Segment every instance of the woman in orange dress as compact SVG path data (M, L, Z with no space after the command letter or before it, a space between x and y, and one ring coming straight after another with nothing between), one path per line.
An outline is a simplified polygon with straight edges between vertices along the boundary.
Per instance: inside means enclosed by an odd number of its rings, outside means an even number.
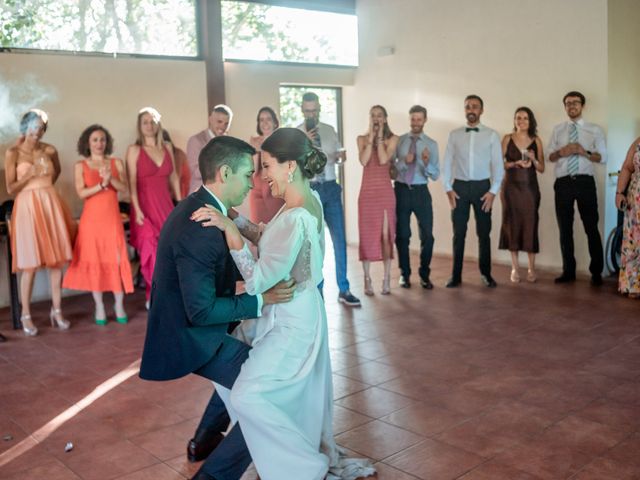
M73 253L73 260L64 278L63 287L78 290L91 291L95 302L95 322L100 325L106 325L107 319L103 299L103 292L112 291L115 299L114 309L117 323L127 323L128 319L123 306L124 292L129 293L133 292L132 274L127 252L123 225L118 203L118 192L127 192L123 160L111 157L113 146L113 140L108 130L100 125L90 125L81 135L78 141L78 153L86 157L75 164L75 186L78 196L85 200Z
M258 135L250 138L250 144L255 148L257 153L253 156L255 172L253 180L254 182L254 188L250 191L249 195L250 217L251 221L257 224L262 223L266 224L271 220L284 204L283 200L272 196L270 188L267 182L262 179L263 174L261 162L261 147L264 140L272 134L279 126L279 122L274 110L267 106L260 108L257 117L257 126L256 130Z
M11 220L11 245L13 257L12 271L21 272L20 285L20 292L22 307L21 323L24 333L28 336L35 336L39 332L32 320L30 312L30 303L35 273L39 268L48 268L51 288L52 306L50 313L51 324L56 325L62 330L69 329L70 323L62 317L61 306L61 290L62 268L72 257L72 239L75 228L73 220L67 207L53 186L60 173L60 165L56 147L40 141L48 126L48 116L43 110L32 109L22 117L20 125L21 136L15 146L8 149L5 156L5 173L7 192L15 197Z
M180 201L182 197L171 144L164 142L162 135L161 117L158 111L151 107L145 107L139 111L137 122L138 138L135 145L129 145L126 156L131 202L130 242L138 251L140 258L140 269L146 284L146 307L148 305L159 237L163 224L173 208L172 194L176 201Z

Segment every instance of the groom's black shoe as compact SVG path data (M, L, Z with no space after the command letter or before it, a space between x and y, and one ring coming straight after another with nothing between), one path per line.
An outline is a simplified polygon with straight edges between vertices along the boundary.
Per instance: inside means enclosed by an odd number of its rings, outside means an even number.
M196 436L189 441L187 448L187 454L189 462L197 462L206 459L209 455L217 446L221 442L224 437L221 433L216 432L211 434L202 434L196 433ZM207 477L202 477L202 479L209 478Z
M192 478L191 480L217 480L212 476L206 473L201 470L199 470Z

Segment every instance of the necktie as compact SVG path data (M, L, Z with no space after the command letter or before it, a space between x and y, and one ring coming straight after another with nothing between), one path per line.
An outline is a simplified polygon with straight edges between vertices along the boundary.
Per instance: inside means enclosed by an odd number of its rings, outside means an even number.
M469 131L479 132L479 128L477 127L466 127L465 130L465 132L471 132Z
M567 168L569 176L573 176L577 174L579 169L579 155L571 155L568 159ZM578 143L578 139L579 140L577 127L575 123L571 121L569 132L569 143Z
M405 182L407 185L411 185L413 181L415 173L417 159L416 150L416 146L418 138L417 136L411 136L411 141L408 153L413 154L414 160L413 162L407 165L407 169L405 173Z

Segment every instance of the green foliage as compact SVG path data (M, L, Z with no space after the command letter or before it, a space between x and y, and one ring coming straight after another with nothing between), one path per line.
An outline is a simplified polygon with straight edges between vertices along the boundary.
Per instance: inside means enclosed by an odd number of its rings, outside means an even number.
M287 86L282 86L280 89L280 122L281 126L296 127L303 122L303 116L301 110L302 97L305 92L313 92L318 95L321 108L321 112L320 117L323 122L333 126L337 131L337 92L335 88Z
M0 30L0 44L5 47L63 50L193 56L197 54L195 10L194 0L4 0L0 0L2 6L0 16L2 23Z

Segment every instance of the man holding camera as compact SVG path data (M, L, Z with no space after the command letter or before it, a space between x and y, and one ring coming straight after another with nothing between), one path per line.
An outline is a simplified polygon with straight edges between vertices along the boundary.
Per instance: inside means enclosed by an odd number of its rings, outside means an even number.
M320 196L324 212L324 217L330 232L334 249L336 276L339 292L338 301L348 306L356 307L361 305L360 300L351 293L347 273L346 240L343 207L341 194L343 188L336 182L335 165L346 160L346 155L340 144L335 129L331 126L319 121L320 109L319 97L314 92L308 92L303 95L301 107L305 122L297 127L305 132L313 144L327 155L327 163L323 172L315 176L310 182L311 186Z

